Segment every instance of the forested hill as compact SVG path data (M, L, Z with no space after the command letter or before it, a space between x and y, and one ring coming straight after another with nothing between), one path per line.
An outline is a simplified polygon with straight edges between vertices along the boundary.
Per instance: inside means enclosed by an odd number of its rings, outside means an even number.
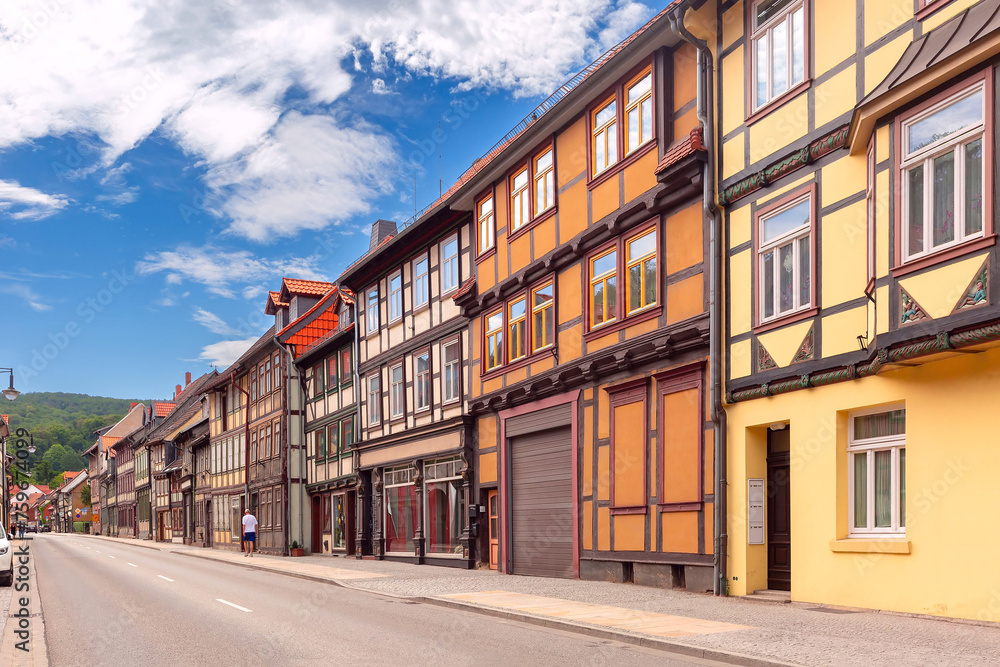
M11 431L22 427L33 433L36 452L30 459L36 482L46 483L53 474L73 470L79 470L86 465L80 454L96 441L95 430L115 423L127 413L134 399L119 399L68 393L33 392L22 394L13 401L1 400L0 413L8 414Z

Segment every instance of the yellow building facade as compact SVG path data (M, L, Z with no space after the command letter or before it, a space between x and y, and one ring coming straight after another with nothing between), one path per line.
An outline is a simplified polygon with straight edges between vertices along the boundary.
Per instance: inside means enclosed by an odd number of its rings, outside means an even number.
M726 582L729 594L746 595L765 589L788 589L792 600L993 621L1000 620L1000 577L990 565L1000 541L993 531L976 531L982 512L1000 499L995 480L1000 458L982 409L995 390L1000 361L997 297L991 289L997 262L993 213L995 80L1000 44L998 0L748 0L689 4L685 24L712 49L716 71L719 198L725 222L727 486Z

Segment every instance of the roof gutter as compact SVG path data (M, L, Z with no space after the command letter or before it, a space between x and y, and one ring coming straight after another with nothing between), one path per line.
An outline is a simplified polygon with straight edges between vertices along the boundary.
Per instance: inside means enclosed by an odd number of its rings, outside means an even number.
M668 17L672 30L697 50L697 116L702 126L707 156L705 164L703 203L705 220L710 221L709 264L710 357L709 361L710 419L713 425L714 467L714 500L713 505L715 534L714 563L714 595L728 594L727 559L728 544L727 523L727 422L722 400L722 303L721 289L723 281L722 256L722 214L716 203L716 128L714 120L713 94L714 76L714 57L706 42L694 36L684 25L684 19L691 3L683 2L669 12Z

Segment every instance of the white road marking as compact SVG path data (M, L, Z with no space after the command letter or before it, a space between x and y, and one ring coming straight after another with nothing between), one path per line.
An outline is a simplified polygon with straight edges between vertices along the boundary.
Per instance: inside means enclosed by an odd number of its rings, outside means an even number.
M134 564L129 562L129 563L126 564L133 567L137 567L138 566Z
M96 552L97 553L101 553L98 549Z
M173 582L176 581L163 575L156 575L160 578L165 580L169 582Z
M115 559L116 557L112 555L107 556L112 559Z
M235 604L222 599L215 599L219 602L237 609L246 612L252 612L252 610Z

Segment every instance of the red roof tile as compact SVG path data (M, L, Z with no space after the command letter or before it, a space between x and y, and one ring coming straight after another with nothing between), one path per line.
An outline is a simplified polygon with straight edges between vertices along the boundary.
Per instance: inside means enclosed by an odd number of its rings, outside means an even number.
M168 415L176 406L176 402L154 402L155 416L160 417Z
M272 291L268 291L269 297L273 305L280 307L286 307L290 304L280 301L280 292Z
M314 296L322 296L326 294L335 287L333 283L319 281L283 278L283 288L287 289L289 293ZM279 304L283 306L288 304Z
M472 291L476 284L476 279L474 275L464 282L452 296L453 300L456 300L462 296Z
M296 324L307 318L312 317L310 321L284 341L286 344L295 346L295 356L299 357L315 347L315 345L329 334L338 330L339 326L339 318L335 307L337 303L337 290L333 289L324 298L304 314L286 327L278 334L283 333Z
M5 415L0 415L5 423L9 424L9 415L3 414Z
M664 171L669 167L674 164L698 151L705 152L706 148L703 142L702 128L698 127L690 132L688 136L674 143L666 150L664 155L657 167L654 173L658 174Z

